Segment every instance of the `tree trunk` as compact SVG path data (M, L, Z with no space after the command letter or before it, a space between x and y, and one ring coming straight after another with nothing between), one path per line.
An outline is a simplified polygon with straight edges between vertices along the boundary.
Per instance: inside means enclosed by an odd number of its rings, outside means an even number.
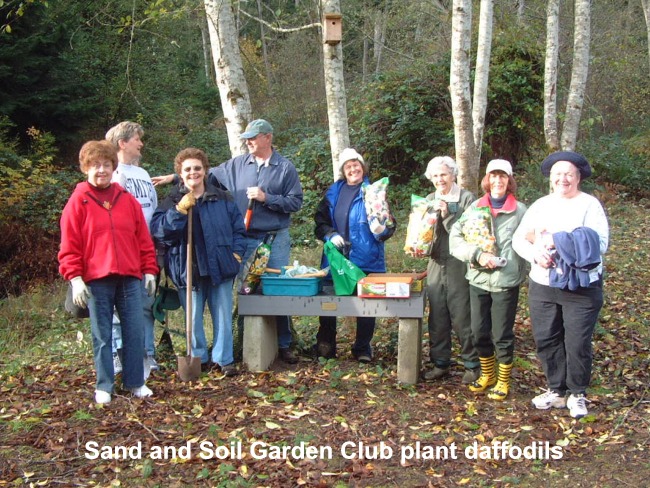
M217 82L231 153L234 156L246 153L246 147L239 137L252 117L252 111L247 83L245 77L238 42L238 32L235 25L235 20L231 6L231 2L222 0L204 0L208 24Z
M454 0L452 18L452 37L450 79L450 91L454 124L456 158L459 168L459 175L458 179L460 186L474 192L478 189L478 170L479 166L474 142L472 124L472 105L470 91L470 60L472 0Z
M524 20L523 20L525 8L525 0L517 0L516 5L517 3L517 23L520 25L524 24Z
M647 34L648 46L648 55L649 69L650 67L650 0L641 0L645 18Z
M479 26L477 54L474 85L472 118L473 120L473 135L476 152L476 158L480 161L482 143L485 124L485 117L487 105L487 96L491 51L493 12L494 0L481 0Z
M343 55L341 43L331 45L323 42L324 76L327 102L330 142L332 157L333 179L338 179L338 156L341 151L350 145L346 101L346 97L343 67ZM327 13L340 13L340 0L322 0L322 12Z
M204 68L206 80L206 86L210 87L213 81L212 68L210 60L210 51L209 38L208 27L206 23L205 18L201 17L199 21L201 32L202 44L204 63Z
M547 22L544 87L544 131L546 143L551 152L557 151L560 147L557 123L557 79L559 44L559 0L548 0L547 11Z
M378 74L380 72L381 60L383 52L384 38L385 31L384 26L384 13L380 10L376 12L375 19L374 31L373 44L374 45L373 56L375 63L375 74Z
M270 65L268 57L267 46L265 33L264 24L260 22L260 38L262 49L262 55L264 63L266 76L267 87L269 87L271 82L271 72ZM257 0L258 15L261 20L263 17L262 5L261 0Z
M579 129L583 104L589 69L590 35L591 13L591 0L576 0L575 7L574 48L572 73L561 140L561 146L563 150L575 150Z

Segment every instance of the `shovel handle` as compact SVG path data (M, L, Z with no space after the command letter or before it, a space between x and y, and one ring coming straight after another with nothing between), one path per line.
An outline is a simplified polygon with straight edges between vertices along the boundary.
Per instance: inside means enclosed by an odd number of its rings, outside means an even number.
M193 207L191 207L188 212L188 222L187 229L188 233L187 240L187 245L186 276L186 346L187 356L191 357L192 322L193 318L192 309L192 288L193 284L192 279L192 264L193 260L192 256L193 252Z
M249 199L246 212L244 218L244 220L245 230L248 231L252 217L254 201L253 199Z

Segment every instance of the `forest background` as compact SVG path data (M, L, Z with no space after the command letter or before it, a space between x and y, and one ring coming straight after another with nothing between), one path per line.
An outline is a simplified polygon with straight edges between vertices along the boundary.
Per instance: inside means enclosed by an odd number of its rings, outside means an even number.
M140 121L146 132L143 166L153 175L170 173L174 155L187 145L205 149L214 165L231 157L214 78L203 3L195 0L72 2L0 2L0 18L8 18L0 38L0 233L9 237L0 243L0 295L18 294L38 282L57 278L55 252L60 212L74 184L80 180L77 159L78 149L85 140L102 138L108 128L124 119ZM448 87L451 26L451 2L343 0L343 50L351 143L371 164L371 179L388 175L396 213L405 218L411 193L424 194L431 188L422 175L427 162L434 156L454 153L454 135ZM275 126L275 146L293 161L302 177L305 199L304 209L294 215L292 230L294 241L313 245L312 218L315 205L332 178L323 72L321 29L291 30L321 20L318 1L281 0L235 3L240 35L239 43L254 116L268 119ZM592 7L591 63L577 151L584 152L595 167L598 185L609 181L637 194L648 190L650 87L647 31L640 0L597 2ZM492 55L481 161L501 156L514 162L522 191L519 197L528 202L546 190L534 167L547 153L543 133L543 84L545 28L545 1L495 3ZM563 108L570 76L573 19L572 2L561 2L558 106Z
M204 148L214 165L231 157L211 60L203 2L192 0L118 0L0 1L0 245L0 351L8 368L3 367L2 432L30 437L30 419L52 416L51 405L25 410L35 377L61 378L72 372L79 377L56 394L89 380L86 368L35 374L39 362L22 350L71 327L51 300L39 309L43 296L53 295L58 304L63 286L57 271L58 217L75 184L83 179L78 169L78 149L88 139L102 139L107 129L125 119L138 121L146 128L143 166L151 175L171 173L173 157L184 146ZM433 189L422 173L431 157L455 153L449 87L451 0L342 0L344 63L351 145L362 153L371 166L371 180L390 176L390 200L399 222L406 223L411 193L424 196ZM619 379L630 371L608 362L610 357L625 355L630 370L648 364L647 336L641 341L627 322L648 324L647 298L633 283L648 283L645 275L616 280L616 269L644 271L647 264L647 212L650 183L650 62L643 0L615 0L592 3L591 60L577 150L588 156L596 175L585 187L606 202L614 226L628 223L635 232L618 236L635 253L614 261L611 283L619 286L606 316L626 315L617 328L630 340L624 347L612 340L601 367ZM316 260L320 248L313 236L313 210L331 181L331 156L323 74L322 35L319 28L293 29L320 21L319 2L314 0L234 1L241 52L254 115L269 120L275 128L274 142L279 151L293 161L301 176L305 197L304 209L294 215L291 229L296 257ZM493 39L482 163L499 156L513 161L521 199L529 204L548 190L539 172L539 163L547 153L543 128L545 0L506 0L495 2ZM358 401L374 402L393 378L387 365L360 375L329 363L322 369L308 369L304 375L262 379L254 386L239 384L244 398L298 405L307 383L340 389L345 380L362 384ZM573 3L561 1L558 106L566 102L572 55ZM476 413L475 404L448 398L451 417L438 419L448 430L461 410L469 433L489 439L501 426L476 420L494 411ZM280 482L373 478L373 467L352 462L335 477L281 474ZM579 434L611 440L631 411L609 413L607 427L584 427ZM404 257L397 238L390 241L390 271L423 270L424 262ZM420 414L413 405L405 415L397 403L378 414L407 429ZM187 475L241 483L251 478L239 467L206 475L200 466ZM621 405L637 407L647 401L648 376L633 377L625 385L639 394ZM487 473L503 480L503 471L467 466L456 473L455 483ZM58 345L74 358L88 356L89 349L73 342ZM570 443L572 426L543 424L550 439L560 431ZM377 338L380 352L389 360L395 335ZM533 354L520 367L531 385L536 384ZM446 486L435 469L417 482ZM67 412L82 424L89 410L76 406ZM585 449L576 455L593 454L601 444L582 439ZM350 433L350 421L335 416L337 431ZM33 476L18 475L6 463L5 474L29 482ZM138 466L139 482L150 479L150 468ZM31 438L37 444L50 443L48 435ZM640 357L626 356L634 347L643 351ZM648 449L646 418L644 440L636 444ZM418 394L408 388L404 393L411 399ZM507 416L509 425L517 424L514 414ZM530 430L517 425L518 436ZM164 408L157 419L165 425ZM532 347L529 336L521 347ZM635 312L626 297L641 309Z

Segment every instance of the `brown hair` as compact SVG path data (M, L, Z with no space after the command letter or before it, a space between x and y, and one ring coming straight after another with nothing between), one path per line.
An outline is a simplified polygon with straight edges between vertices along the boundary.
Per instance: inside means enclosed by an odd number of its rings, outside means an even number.
M207 156L204 151L199 149L190 147L182 150L176 155L174 162L174 168L177 174L181 175L182 163L188 159L196 159L201 161L203 167L206 172L208 171L209 165Z
M515 196L517 189L517 185L515 180L512 175L508 175L508 183L506 189L506 194L511 194ZM489 173L483 177L481 183L481 187L488 195L490 192Z
M82 147L79 154L79 158L80 168L82 172L86 173L91 165L101 160L110 160L114 171L117 168L118 160L117 150L113 144L105 139L100 141L87 141Z

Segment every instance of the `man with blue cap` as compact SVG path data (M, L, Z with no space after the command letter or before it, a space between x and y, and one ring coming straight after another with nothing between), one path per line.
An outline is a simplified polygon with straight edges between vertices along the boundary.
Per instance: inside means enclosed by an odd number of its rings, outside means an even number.
M280 268L289 264L290 248L289 226L291 214L302 208L303 194L297 170L291 161L280 154L273 147L273 128L269 122L263 119L257 119L250 122L240 136L246 143L248 153L233 158L210 170L208 175L211 183L223 186L233 194L236 204L243 216L251 204L252 215L247 224L247 247L242 259L243 264L269 233L276 233L267 267L272 268ZM291 364L298 363L298 358L290 347L292 338L288 317L276 317L278 335L279 355L282 360ZM153 178L156 185L173 181L174 175ZM240 331L244 330L240 320Z

